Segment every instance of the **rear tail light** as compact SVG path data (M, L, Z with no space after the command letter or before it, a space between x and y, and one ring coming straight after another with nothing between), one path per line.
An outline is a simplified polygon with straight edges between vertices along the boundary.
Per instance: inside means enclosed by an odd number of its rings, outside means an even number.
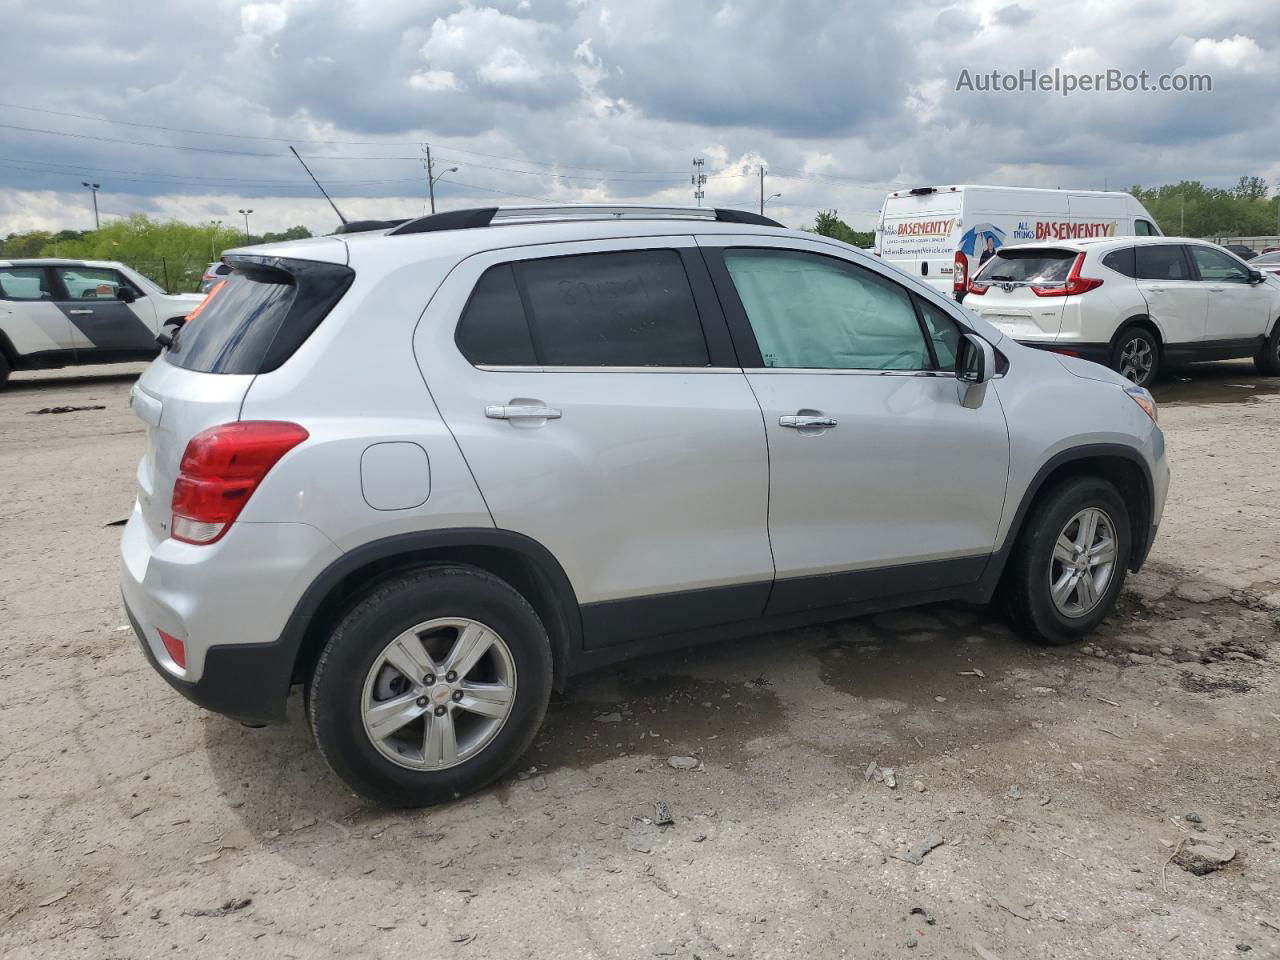
M968 265L966 255L961 251L957 250L954 255L953 280L953 292L958 293L968 289L972 292L968 282ZM985 287L982 292L985 293Z
M1066 280L1062 286L1031 286L1032 292L1041 297L1053 297L1077 295L1094 289L1102 285L1103 280L1099 278L1091 278L1079 276L1085 257L1085 253L1081 252L1076 257Z
M169 656L178 667L185 669L186 665L184 641L173 636L157 628L157 632Z
M223 536L268 472L287 452L308 438L308 432L297 424L273 421L241 421L209 428L193 436L185 450L173 491L171 535L174 539L195 544L213 543Z

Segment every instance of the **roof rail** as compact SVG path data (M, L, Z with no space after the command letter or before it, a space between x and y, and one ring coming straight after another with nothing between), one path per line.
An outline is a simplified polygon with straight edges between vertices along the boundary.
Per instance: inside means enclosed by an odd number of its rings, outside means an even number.
M391 220L368 220L350 221L343 224L335 231L336 235L383 230L403 224L409 221L405 218Z
M536 205L467 209L432 215L408 221L390 231L390 235L408 234L512 224L571 221L609 221L627 219L693 220L761 225L782 228L782 224L769 218L745 211L719 208L636 205L579 204L575 205Z

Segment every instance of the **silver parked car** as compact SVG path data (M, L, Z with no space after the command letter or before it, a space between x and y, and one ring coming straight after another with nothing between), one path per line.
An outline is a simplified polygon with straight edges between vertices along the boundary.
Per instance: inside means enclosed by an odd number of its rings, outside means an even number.
M1169 476L1151 395L1100 365L1020 346L943 295L858 249L733 210L574 207L459 210L367 232L235 250L225 256L233 272L136 383L131 404L148 429L136 506L123 534L122 592L143 651L166 681L201 706L251 722L282 721L291 684L306 684L309 721L329 766L359 793L389 804L446 801L484 786L509 769L533 740L552 692L575 674L635 655L770 626L781 628L936 600L1000 601L1025 635L1056 645L1082 637L1109 613L1127 572L1140 567L1158 529Z

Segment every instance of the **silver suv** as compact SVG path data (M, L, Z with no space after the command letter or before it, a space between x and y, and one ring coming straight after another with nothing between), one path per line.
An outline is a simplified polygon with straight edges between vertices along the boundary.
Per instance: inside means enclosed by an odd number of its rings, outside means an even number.
M1163 437L1149 393L1090 362L1022 347L936 291L860 250L733 210L577 206L466 210L356 233L231 251L232 273L186 322L132 390L132 407L148 427L136 504L122 539L124 600L146 656L169 683L201 706L253 723L283 721L291 685L306 684L305 708L319 748L334 771L362 795L394 805L430 804L477 790L509 769L533 740L552 692L576 674L628 657L766 627L781 628L924 602L999 598L1021 631L1046 643L1068 643L1097 625L1151 548L1169 483Z

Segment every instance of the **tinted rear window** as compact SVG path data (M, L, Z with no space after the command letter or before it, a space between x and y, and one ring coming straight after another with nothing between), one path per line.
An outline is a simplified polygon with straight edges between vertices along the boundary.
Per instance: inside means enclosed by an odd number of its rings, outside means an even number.
M1077 254L1073 251L1061 250L1023 250L1012 248L998 251L988 262L985 268L979 273L979 278L985 281L1035 282L1039 283L1062 282L1066 280Z
M480 279L454 335L461 352L472 364L616 367L639 366L706 366L711 363L694 297L678 251L672 250L643 250L589 254L523 261L491 267Z
M1141 279L1172 280L1190 280L1189 268L1180 245L1146 245L1136 248L1136 276Z
M231 374L257 374L276 369L304 342L350 285L354 273L344 266L306 261L246 261L232 264L233 272L218 283L175 335L173 344L165 353L167 361L177 366L200 372Z

